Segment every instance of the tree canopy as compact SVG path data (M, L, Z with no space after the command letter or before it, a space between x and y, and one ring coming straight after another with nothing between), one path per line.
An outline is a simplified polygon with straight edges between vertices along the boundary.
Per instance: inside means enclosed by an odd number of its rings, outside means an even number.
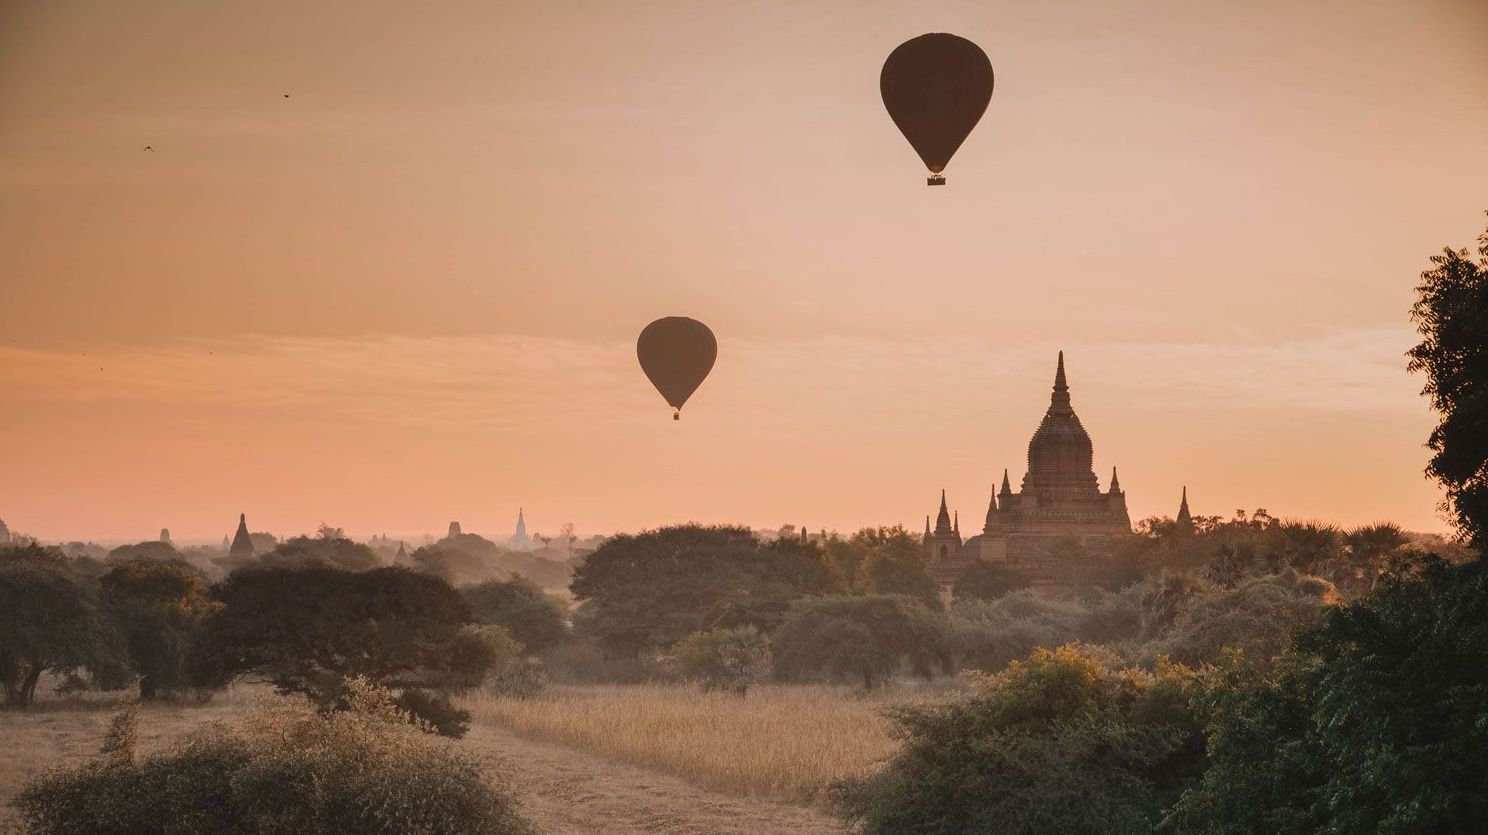
M790 678L858 678L867 690L906 665L918 674L928 677L937 667L950 673L952 644L944 614L927 608L921 600L903 595L868 595L808 598L797 601L773 636L777 674Z
M830 578L820 549L792 538L764 544L746 527L684 525L610 538L576 569L570 590L582 605L579 621L612 652L628 655L669 646L694 632L716 628L752 625L766 632L780 622L794 598L827 591Z
M212 591L220 606L208 619L192 656L195 683L216 686L251 673L263 677L283 692L303 692L328 708L342 702L345 679L359 675L380 686L401 692L404 706L432 720L435 707L453 718L440 729L457 734L463 730L463 719L422 692L458 690L477 684L497 661L495 648L476 631L465 628L473 619L465 599L444 581L395 566L354 573L325 567L299 569L261 568L236 571Z
M1410 370L1426 374L1425 394L1429 396L1440 418L1427 443L1434 454L1426 471L1446 488L1447 501L1461 530L1476 547L1488 546L1488 231L1479 237L1476 262L1466 250L1445 249L1431 260L1433 267L1422 274L1412 315L1423 340L1409 352Z

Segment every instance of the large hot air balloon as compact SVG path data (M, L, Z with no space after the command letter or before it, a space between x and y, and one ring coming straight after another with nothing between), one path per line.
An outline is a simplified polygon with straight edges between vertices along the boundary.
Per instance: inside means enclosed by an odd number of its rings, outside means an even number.
M674 419L680 419L680 409L709 374L717 357L717 343L713 333L706 325L687 317L666 317L650 323L641 333L637 342L637 354L642 369L655 387L675 410Z
M951 34L933 33L916 37L898 46L885 61L880 76L881 95L890 116L930 170L929 185L944 184L943 170L987 109L993 90L993 70L987 55L973 42Z

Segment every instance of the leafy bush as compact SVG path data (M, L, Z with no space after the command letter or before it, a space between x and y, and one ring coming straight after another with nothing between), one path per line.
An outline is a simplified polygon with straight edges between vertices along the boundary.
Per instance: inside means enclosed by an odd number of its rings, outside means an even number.
M350 710L323 716L285 699L261 704L240 726L205 725L162 752L138 759L133 752L133 717L127 712L118 719L99 756L77 768L50 771L25 789L14 803L34 835L193 835L198 832L225 835L349 835L401 833L432 835L524 835L532 831L507 793L491 785L475 759L420 732L394 704L390 694L358 679L350 684Z
M971 696L951 703L901 707L891 711L904 737L904 746L879 774L835 784L831 794L840 813L860 826L864 835L961 835L967 833L1038 835L1055 832L1071 835L1148 835L1163 812L1197 776L1203 764L1202 724L1188 706L1198 681L1190 670L1163 665L1155 673L1112 669L1112 659L1093 647L1065 646L1052 651L1037 649L1026 662L1014 662L997 676L977 678Z
M958 600L994 600L1008 593L1026 588L1029 584L1027 579L1006 564L979 559L972 562L956 581L954 588L954 597Z
M744 695L750 687L765 680L771 669L770 642L752 626L731 629L717 629L694 633L676 644L672 651L672 658L682 676L701 685L704 690L722 690Z
M907 664L915 673L928 678L937 665L949 673L952 666L949 630L945 616L926 607L919 599L901 595L872 595L856 597L839 596L801 599L792 604L791 611L773 637L776 673L788 679L859 678L867 690Z
M469 604L474 617L479 622L503 627L530 652L538 652L567 638L566 610L562 602L544 592L534 583L522 577L515 577L509 580L493 580L477 584L464 586L459 589Z
M1207 699L1210 765L1200 785L1182 797L1169 822L1174 832L1197 835L1239 835L1252 832L1420 835L1481 832L1488 811L1488 673L1488 563L1480 561L1460 566L1428 563L1415 579L1394 580L1360 601L1326 610L1317 626L1299 635L1273 678L1257 680L1234 668Z
M1187 604L1187 609L1164 635L1148 644L1146 659L1168 654L1173 660L1190 665L1221 662L1222 649L1240 650L1259 671L1269 670L1275 658L1286 649L1294 632L1315 623L1327 605L1337 602L1338 597L1330 582L1287 570L1281 573L1245 579L1234 589L1217 591L1196 597Z

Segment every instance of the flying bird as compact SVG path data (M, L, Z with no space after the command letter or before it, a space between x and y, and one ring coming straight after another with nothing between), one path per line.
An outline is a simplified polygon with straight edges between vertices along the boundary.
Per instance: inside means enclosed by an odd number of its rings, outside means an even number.
M289 98L290 96L290 94L283 94L284 99L285 98Z
M148 145L143 148L143 151L149 152L153 152L154 150L152 146Z

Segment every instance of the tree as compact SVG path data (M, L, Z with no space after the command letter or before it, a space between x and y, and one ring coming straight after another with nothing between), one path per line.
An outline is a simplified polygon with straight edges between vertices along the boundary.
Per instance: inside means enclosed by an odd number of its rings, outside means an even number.
M205 581L196 570L180 561L163 562L137 559L116 564L100 579L101 595L110 617L125 641L130 665L139 677L139 694L142 699L152 699L161 691L179 690L187 686L186 661L189 647L214 605L205 592Z
M256 559L256 564L268 567L296 568L303 567L330 567L350 571L364 571L381 565L382 561L370 547L342 537L326 535L324 525L321 534L315 537L299 536L291 538ZM339 529L331 529L332 534Z
M872 689L881 679L907 664L917 674L929 677L937 666L950 673L951 658L949 630L944 615L929 609L918 599L901 595L811 597L796 602L773 637L776 672L786 678L859 678L865 689Z
M108 553L107 560L111 562L119 562L131 560L142 560L167 561L179 558L179 552L170 542L161 540L152 540L133 544L120 546L113 549Z
M1325 580L1287 570L1279 574L1247 578L1232 589L1221 589L1194 597L1166 631L1150 645L1150 656L1167 655L1175 661L1190 665L1221 663L1225 649L1240 651L1254 668L1267 673L1290 644L1293 634L1314 624L1328 605L1337 603L1339 598L1333 585Z
M221 606L208 618L192 654L193 682L218 687L243 676L257 675L274 684L279 691L305 693L326 709L344 706L344 680L359 675L380 686L399 691L405 705L425 718L448 717L439 730L452 736L462 733L466 715L449 707L443 694L476 685L498 661L494 647L478 632L465 627L473 621L467 601L444 581L400 568L380 568L358 573L317 566L303 569L261 568L236 571L212 591Z
M748 528L689 524L610 538L575 570L571 591L582 604L578 619L612 653L634 657L644 650L666 648L692 633L708 629L752 625L767 632L781 621L793 599L826 590L829 581L821 550L793 539L762 543Z
M1410 543L1410 538L1400 526L1392 523L1375 523L1354 528L1343 535L1347 549L1347 558L1331 572L1333 582L1350 597L1356 597L1372 590L1389 561L1401 549Z
M685 679L696 682L705 690L723 690L743 696L750 687L765 680L771 668L770 641L752 625L729 629L717 629L694 633L676 644L672 650L672 658L678 671Z
M530 652L538 652L567 638L566 609L561 601L545 593L534 583L522 577L515 577L509 580L493 580L474 585L464 586L459 589L469 605L476 622L503 627Z
M1209 766L1200 784L1182 797L1168 821L1175 832L1214 835L1260 832L1417 835L1480 832L1488 807L1488 679L1488 563L1480 560L1455 567L1429 559L1407 574L1386 579L1372 596L1325 611L1320 624L1298 636L1274 679L1258 679L1234 668L1204 701L1209 716Z
M1434 267L1422 273L1411 315L1423 340L1408 352L1410 371L1427 375L1423 393L1429 396L1440 418L1427 443L1434 453L1426 472L1445 487L1447 504L1464 536L1478 548L1488 545L1488 325L1488 230L1479 237L1476 263L1465 249L1457 251L1448 248L1430 259Z
M1029 584L1027 579L1004 563L981 560L974 560L954 583L953 594L956 599L977 600L994 600L1010 592L1026 588Z
M94 591L69 572L67 559L58 551L33 544L0 550L0 684L4 687L5 706L24 709L32 705L41 676L46 672L71 672L82 669L95 674L118 670L123 653L118 636L99 606Z
M1041 649L997 675L976 677L970 696L948 703L900 707L891 711L904 742L902 748L877 775L836 783L831 792L837 809L866 835L963 835L1043 835L1056 832L1071 835L1148 835L1164 810L1196 778L1203 764L1202 723L1188 705L1197 688L1197 676L1182 667L1161 666L1154 672L1114 669L1110 658L1092 647L1067 646L1051 651Z
M1280 552L1287 564L1301 573L1315 575L1339 560L1343 554L1344 538L1343 532L1333 525L1318 522L1298 521L1283 521L1272 527L1271 531L1277 535Z

